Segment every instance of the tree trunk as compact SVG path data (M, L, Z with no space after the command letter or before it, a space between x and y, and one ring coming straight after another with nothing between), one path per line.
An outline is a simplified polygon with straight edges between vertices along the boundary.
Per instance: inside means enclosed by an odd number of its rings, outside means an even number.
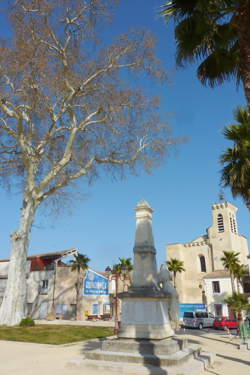
M176 274L174 271L173 276L173 280L174 288L176 288Z
M235 293L236 292L235 287L233 275L231 271L230 272L231 283L232 289L232 293Z
M238 278L236 279L237 287L237 293L240 294L240 282Z
M37 207L33 199L25 197L21 212L19 230L11 235L12 241L12 247L9 265L7 284L0 310L0 325L13 326L19 324L21 320L25 317L26 311L26 274L27 252L32 224L34 220L35 212Z
M78 270L77 278L76 289L76 320L81 320L82 316L81 301L81 295L80 290L81 292L82 278L80 272L82 271Z
M248 5L246 5L246 8L244 7L242 14L244 13L244 15L241 19L241 23L242 24L238 25L240 34L240 52L242 61L243 79L243 84L248 108L250 111L250 33L249 24L250 10Z
M248 109L250 110L250 48L248 45L245 49L244 58L245 56L245 71L243 81L244 85L244 89L247 102Z

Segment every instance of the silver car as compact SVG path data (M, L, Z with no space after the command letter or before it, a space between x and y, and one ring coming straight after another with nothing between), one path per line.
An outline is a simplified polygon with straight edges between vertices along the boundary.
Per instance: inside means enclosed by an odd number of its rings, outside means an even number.
M215 318L212 314L205 311L185 311L183 317L183 325L186 327L193 328L197 328L201 329L207 327L212 327L214 322Z

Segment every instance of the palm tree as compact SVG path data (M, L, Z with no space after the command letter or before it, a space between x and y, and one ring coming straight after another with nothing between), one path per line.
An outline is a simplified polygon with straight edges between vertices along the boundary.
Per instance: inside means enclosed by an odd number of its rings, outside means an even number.
M237 265L233 266L233 275L236 279L237 281L237 292L240 293L240 283L243 287L243 281L244 277L248 276L248 273L246 269L246 266L242 264L235 264Z
M120 263L116 264L114 264L111 272L114 274L118 275L121 280L121 276L123 276L123 280L124 286L125 288L125 283L126 279L129 279L131 281L130 277L130 273L133 269L133 266L131 262L132 261L131 258L127 258L124 257L120 258L119 259Z
M176 61L179 66L183 66L183 63L203 60L198 67L197 75L202 84L208 84L212 87L218 85L231 78L235 78L238 84L242 80L248 105L250 108L250 62L249 58L250 38L250 30L249 26L250 12L250 0L222 0L218 1L210 0L171 0L163 5L162 14L167 21L172 18L176 24L175 31L175 37L177 44L177 52Z
M250 305L246 296L235 293L233 293L233 295L226 298L225 301L233 312L235 312L238 322L240 328L240 324L242 321L242 311L244 310L248 310L250 309Z
M78 320L81 318L80 293L82 286L82 282L83 278L82 271L86 270L88 268L88 264L90 260L86 255L78 253L76 256L74 253L74 258L76 258L72 261L71 270L73 271L77 271L77 281L75 285L76 287L76 320Z
M126 278L130 277L130 273L133 269L133 266L131 262L131 258L127 258L123 257L119 259L120 263L114 264L112 269L111 271L113 275L114 273L115 279L115 298L114 302L115 302L114 308L115 308L114 314L115 312L115 326L114 333L117 334L119 329L119 324L118 324L120 312L119 301L118 296L119 288L118 283L120 278L121 280L121 274L123 277L123 291L125 288Z
M238 257L240 253L229 251L225 251L223 252L224 256L221 259L221 260L223 264L224 268L228 270L230 274L232 288L232 292L235 293L234 276L234 275L233 271L237 264L239 264L239 260Z
M175 258L171 258L167 263L169 271L173 272L173 277L174 287L176 287L176 277L177 273L181 273L181 272L185 271L185 268L183 267L184 263L183 261L179 261L179 260Z
M223 133L226 138L227 139L234 142L233 148L228 148L222 155L220 159L221 163L225 165L221 172L221 182L223 186L230 186L233 196L240 195L244 200L248 208L250 209L250 114L249 110L244 110L243 108L239 107L235 113L235 118L238 123L236 124L232 124L228 127L224 129Z
M133 266L131 262L131 258L127 258L123 257L121 258L119 258L120 263L114 265L113 268L112 272L114 273L118 273L120 274L125 272L128 273L132 271L133 270Z

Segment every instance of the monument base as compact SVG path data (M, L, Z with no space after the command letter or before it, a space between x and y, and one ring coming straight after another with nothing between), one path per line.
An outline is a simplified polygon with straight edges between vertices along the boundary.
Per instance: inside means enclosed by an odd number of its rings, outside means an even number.
M150 339L159 340L168 338L174 335L174 332L171 327L168 314L168 304L167 299L147 297L149 298L122 298L122 314L121 325L117 336L121 338Z
M71 362L71 366L85 369L89 368L104 374L112 373L116 374L145 375L171 375L190 374L190 368L192 375L197 375L203 372L204 368L208 366L208 360L199 356L199 347L190 347L186 339L178 339L177 337L163 340L154 340L126 339L114 338L102 339L98 348L91 348L91 346L83 350L84 360Z

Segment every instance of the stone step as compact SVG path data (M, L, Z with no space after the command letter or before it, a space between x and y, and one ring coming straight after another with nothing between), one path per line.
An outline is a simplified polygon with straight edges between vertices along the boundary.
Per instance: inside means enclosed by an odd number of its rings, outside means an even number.
M173 354L164 355L144 354L137 353L119 352L115 351L115 352L101 350L101 349L93 351L85 351L84 353L85 359L93 360L98 361L121 362L126 363L135 363L143 365L150 365L159 367L172 366L178 365L186 361L191 357L195 356L195 350L190 348L186 348L177 352Z
M118 352L137 353L142 354L163 355L172 354L187 346L186 340L168 339L160 341L143 340L123 339L119 339L115 338L115 339L104 340L102 343L102 350L107 351Z
M79 358L71 361L67 363L67 368L71 368L81 370L83 374L94 375L100 374L103 375L166 375L199 375L203 374L204 368L204 364L201 360L190 357L186 362L178 364L177 366L164 367L160 367L149 365L143 365L139 364L118 362L104 361L98 361Z

